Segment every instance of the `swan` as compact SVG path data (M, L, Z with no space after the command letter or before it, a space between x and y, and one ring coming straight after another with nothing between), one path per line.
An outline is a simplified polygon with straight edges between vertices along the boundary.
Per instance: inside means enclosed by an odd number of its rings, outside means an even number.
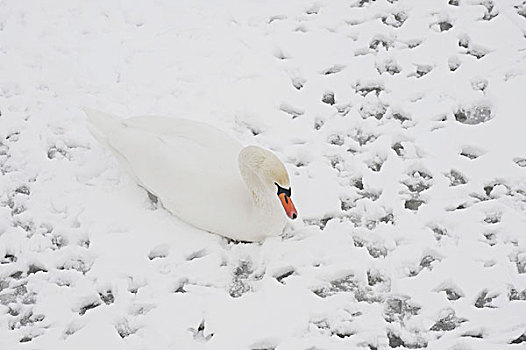
M208 124L189 120L158 116L134 117L126 119L107 113L83 107L88 119L88 129L99 142L111 150L139 185L156 196L166 209L184 221L198 228L236 240L253 242L281 234L289 218L294 220L298 214L291 198L290 178L284 165L271 151L253 145L244 147L236 140L222 131Z

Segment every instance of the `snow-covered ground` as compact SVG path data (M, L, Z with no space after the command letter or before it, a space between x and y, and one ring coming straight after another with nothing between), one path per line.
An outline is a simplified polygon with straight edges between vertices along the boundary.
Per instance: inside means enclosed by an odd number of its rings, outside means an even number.
M186 0L128 1L0 1L0 349L377 349L400 348L459 349L525 349L526 345L526 4L524 0L418 0L222 1ZM157 204L119 166L116 160L87 132L83 104L119 115L168 115L209 122L248 144L257 144L273 150L286 164L292 179L294 199L301 217L282 236L256 244L236 243L185 225Z

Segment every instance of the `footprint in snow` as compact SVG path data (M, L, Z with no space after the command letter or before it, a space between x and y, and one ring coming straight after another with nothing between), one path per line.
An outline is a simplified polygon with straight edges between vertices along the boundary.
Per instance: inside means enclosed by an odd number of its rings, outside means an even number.
M205 323L203 319L200 324L199 324L197 328L190 328L188 329L192 334L194 340L200 342L207 342L213 338L214 334L215 333L210 333L206 334Z

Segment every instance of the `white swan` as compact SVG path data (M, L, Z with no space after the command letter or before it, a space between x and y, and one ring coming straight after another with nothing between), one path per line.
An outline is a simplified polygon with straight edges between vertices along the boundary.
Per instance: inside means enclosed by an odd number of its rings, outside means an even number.
M293 220L298 216L292 201L289 176L282 162L271 152L256 146L243 147L235 140L215 127L195 121L165 117L137 117L121 119L113 115L91 109L83 108L89 119L89 129L99 142L111 149L140 185L158 197L165 208L185 221L199 228L237 240L248 241L258 241L267 237L281 234L287 221L286 215Z

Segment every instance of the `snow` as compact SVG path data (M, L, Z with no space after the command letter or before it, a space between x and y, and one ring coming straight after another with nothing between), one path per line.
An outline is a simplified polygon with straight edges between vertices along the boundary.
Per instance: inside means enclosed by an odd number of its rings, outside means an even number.
M526 347L526 129L524 89L526 85L526 2L519 0L478 0L226 1L57 1L53 2L13 1L0 3L0 208L0 349L155 349L377 349L402 348L455 349L518 349ZM88 106L126 117L138 115L166 115L203 121L215 125L246 144L256 144L273 150L285 163L291 176L294 200L300 216L282 236L254 244L232 242L184 224L148 196L89 133L81 106Z

